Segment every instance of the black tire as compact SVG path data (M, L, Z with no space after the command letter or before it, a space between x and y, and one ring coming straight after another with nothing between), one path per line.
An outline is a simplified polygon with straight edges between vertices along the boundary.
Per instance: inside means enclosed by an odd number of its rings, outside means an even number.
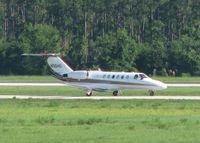
M118 91L113 91L113 96L118 96Z

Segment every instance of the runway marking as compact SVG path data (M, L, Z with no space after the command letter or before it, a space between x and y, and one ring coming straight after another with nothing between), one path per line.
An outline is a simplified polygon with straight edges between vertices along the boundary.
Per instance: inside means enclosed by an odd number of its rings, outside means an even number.
M60 83L0 83L0 86L66 86L66 84Z
M67 84L61 83L0 83L0 86L67 86ZM170 87L200 87L200 83L168 83L167 86Z
M169 87L200 87L200 83L194 83L196 84L190 83L171 83L166 85Z
M80 96L39 96L19 95L0 95L0 99L27 99L44 100L200 100L200 96L119 96L115 97L111 96L94 96L90 97Z

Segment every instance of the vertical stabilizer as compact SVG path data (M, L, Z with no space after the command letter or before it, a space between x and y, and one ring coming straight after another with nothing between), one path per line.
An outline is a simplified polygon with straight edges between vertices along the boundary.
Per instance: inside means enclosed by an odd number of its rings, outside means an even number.
M47 58L47 62L52 71L55 72L55 73L60 75L61 76L68 73L73 71L60 57L56 56L51 56Z

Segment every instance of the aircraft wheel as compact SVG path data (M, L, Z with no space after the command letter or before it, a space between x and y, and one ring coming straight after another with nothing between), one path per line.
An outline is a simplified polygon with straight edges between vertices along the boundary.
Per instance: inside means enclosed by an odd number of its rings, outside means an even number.
M118 96L118 91L113 91L113 96Z
M149 96L154 96L155 94L155 92L151 90L149 90Z
M92 91L88 91L86 94L86 96L92 96Z

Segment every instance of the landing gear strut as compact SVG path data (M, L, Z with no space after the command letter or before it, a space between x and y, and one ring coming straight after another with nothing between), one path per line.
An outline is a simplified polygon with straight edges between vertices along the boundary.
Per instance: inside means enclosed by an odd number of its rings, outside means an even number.
M118 96L118 91L113 91L113 96Z
M86 94L86 96L92 96L92 91L87 91Z
M155 94L155 92L151 90L149 90L149 96L154 96Z

